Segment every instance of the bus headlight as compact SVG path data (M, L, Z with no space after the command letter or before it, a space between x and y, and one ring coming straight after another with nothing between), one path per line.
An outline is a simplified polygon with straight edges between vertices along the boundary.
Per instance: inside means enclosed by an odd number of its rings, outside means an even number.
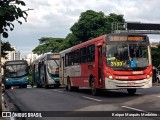
M51 83L53 83L54 79L48 78L48 82Z
M150 75L147 75L147 79L150 78Z
M49 82L54 81L50 78L48 78L48 81L51 81Z
M109 79L113 79L113 75L112 77L110 74Z
M151 72L147 74L146 78L149 79L152 75L152 70Z
M9 79L6 79L7 82Z
M27 76L27 81L29 79Z

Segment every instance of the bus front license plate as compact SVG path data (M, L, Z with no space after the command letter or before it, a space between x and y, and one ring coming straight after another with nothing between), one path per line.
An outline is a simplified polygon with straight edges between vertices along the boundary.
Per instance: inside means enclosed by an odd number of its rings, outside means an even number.
M133 82L128 82L127 85L130 86L134 86L136 84Z

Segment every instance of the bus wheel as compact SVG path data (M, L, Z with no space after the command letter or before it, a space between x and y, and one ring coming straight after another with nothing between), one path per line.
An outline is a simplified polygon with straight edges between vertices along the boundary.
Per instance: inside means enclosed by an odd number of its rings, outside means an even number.
M5 89L10 89L12 87L10 86L5 86Z
M67 80L67 88L69 91L73 91L73 86L72 88L70 80Z
M54 85L55 88L59 88L60 86L60 84L58 84Z
M127 89L129 95L134 95L136 93L136 89Z
M68 86L64 87L67 89L65 90L68 90Z
M42 88L42 85L38 84L35 86L38 88Z
M79 90L79 87L74 87L74 90L77 91Z
M27 88L27 85L22 85L22 88Z
M48 89L49 87L49 85L45 85L45 88Z
M157 82L160 83L160 80L157 76Z
M91 93L93 96L97 95L97 90L95 86L94 80L92 80L91 87Z

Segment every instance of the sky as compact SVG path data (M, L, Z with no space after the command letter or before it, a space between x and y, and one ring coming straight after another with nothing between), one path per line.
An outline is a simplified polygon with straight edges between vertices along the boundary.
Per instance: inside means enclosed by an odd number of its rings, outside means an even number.
M148 23L160 23L160 16L159 12L160 8L159 6L160 4L160 0L22 0L26 3L26 7L23 7L24 10L29 8L35 10L32 10L28 11L28 15L27 22L24 22L24 20L22 20L23 24L21 25L20 25L16 22L14 22L15 27L14 30L9 32L9 37L6 39L2 39L5 41L9 41L11 45L16 46L17 50L21 52L22 57L28 54L32 53L32 51L35 47L39 45L39 41L37 40L43 37L48 37L65 38L70 31L70 27L76 22L77 22L81 13L86 11L87 10L93 10L98 12L100 11L104 12L105 15L109 15L111 13L121 14L125 16L124 17L125 21L130 21ZM151 42L155 41L156 42L160 41L159 37L160 37L159 35L149 35L150 40Z

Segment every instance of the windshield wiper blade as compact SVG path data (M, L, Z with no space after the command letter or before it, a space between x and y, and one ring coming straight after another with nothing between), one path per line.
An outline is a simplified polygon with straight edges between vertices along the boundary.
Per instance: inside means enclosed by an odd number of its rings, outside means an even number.
M59 67L58 62L57 64L56 60L54 60L58 67Z

